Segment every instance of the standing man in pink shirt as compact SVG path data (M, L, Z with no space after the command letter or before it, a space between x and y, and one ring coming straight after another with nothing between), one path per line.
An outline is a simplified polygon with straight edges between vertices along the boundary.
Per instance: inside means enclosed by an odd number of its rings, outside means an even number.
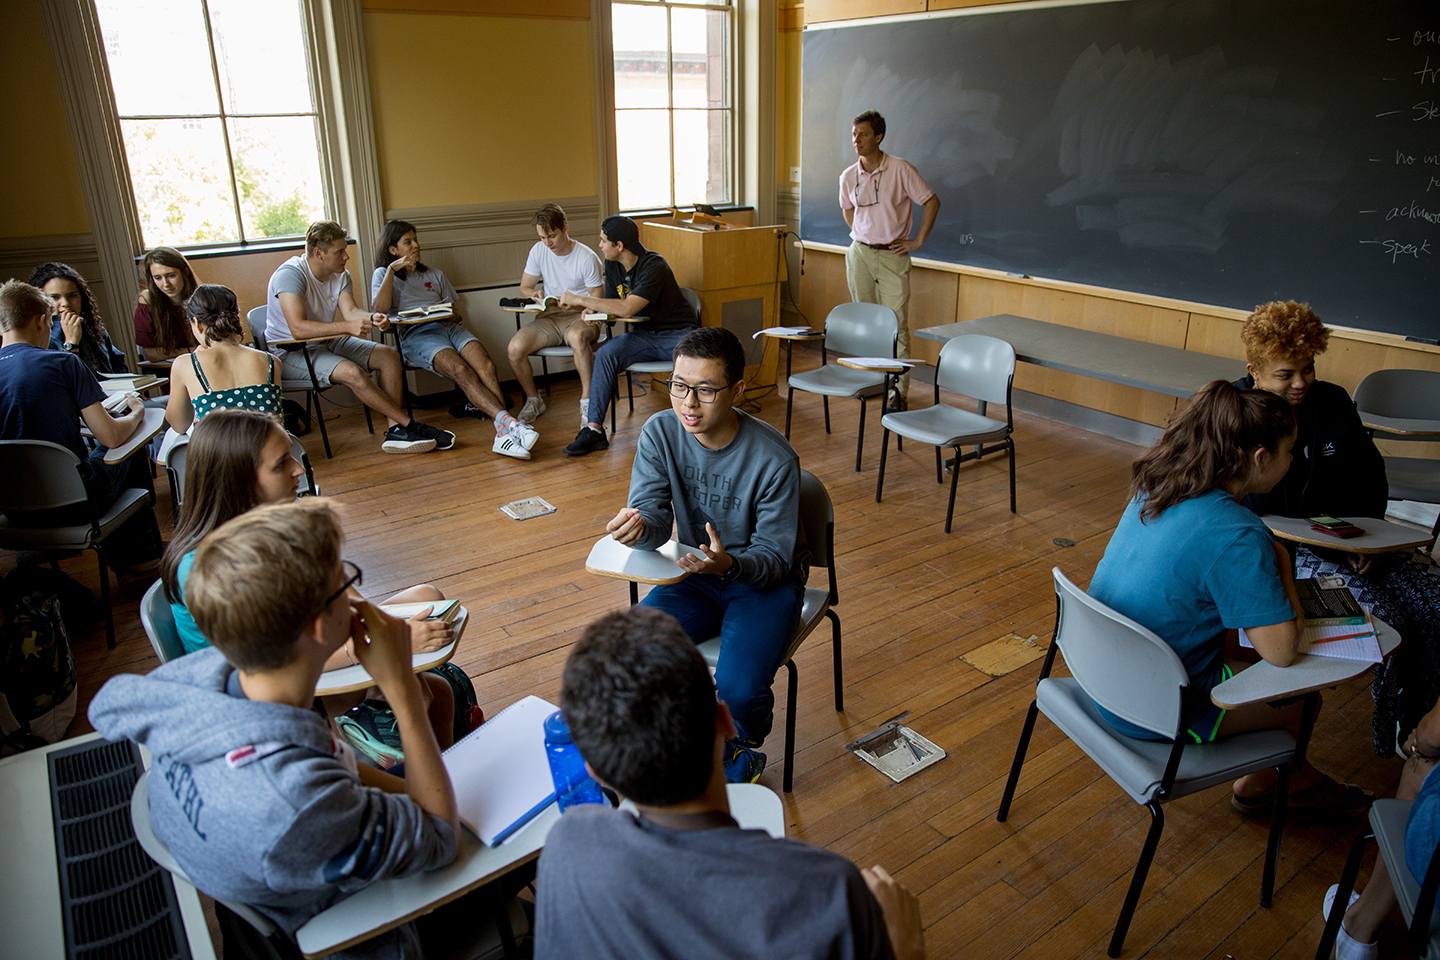
M846 254L847 281L852 301L883 304L894 309L899 322L898 357L909 357L910 334L907 315L911 253L923 245L931 231L942 202L912 164L879 149L887 128L883 117L872 109L857 116L852 123L852 140L858 161L843 171L839 179L839 201L853 241ZM891 410L905 410L909 379L908 373L901 377L888 402ZM918 233L912 240L912 204L923 204L924 210Z

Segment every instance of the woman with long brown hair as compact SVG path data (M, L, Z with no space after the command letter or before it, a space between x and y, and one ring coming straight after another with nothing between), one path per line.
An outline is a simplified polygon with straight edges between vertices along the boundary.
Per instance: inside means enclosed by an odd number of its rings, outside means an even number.
M125 356L113 343L104 326L98 305L84 278L68 264L47 261L34 269L26 282L40 289L55 302L49 348L75 353L94 374L129 372Z
M144 349L148 360L165 360L172 359L194 348L197 343L185 314L184 305L197 288L198 282L193 269L180 251L168 246L158 246L147 252L141 265L142 287L133 316L136 345Z
M1252 730L1299 726L1301 704L1278 710L1259 704L1225 711L1211 704L1210 691L1245 664L1226 660L1227 631L1244 628L1257 654L1278 667L1288 666L1297 652L1303 621L1288 556L1261 520L1238 502L1247 495L1269 491L1287 472L1296 435L1295 419L1288 403L1273 394L1214 381L1196 395L1153 448L1134 461L1130 500L1090 584L1089 595L1158 634L1180 657L1188 673L1183 735L1201 743ZM1290 779L1290 807L1353 813L1367 807L1372 797L1354 785L1340 784L1308 764ZM1269 770L1236 781L1231 806L1245 815L1269 814L1277 776ZM1102 717L1124 735L1155 740L1155 734L1131 725L1101 708Z

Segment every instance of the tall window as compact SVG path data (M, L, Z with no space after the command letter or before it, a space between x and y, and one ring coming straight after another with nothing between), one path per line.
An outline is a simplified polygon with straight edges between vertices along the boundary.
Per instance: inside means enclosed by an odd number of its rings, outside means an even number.
M675 3L648 0L612 4L618 180L620 208L630 210L707 203L725 203L733 200L734 138L733 81L733 5L728 2Z
M95 0L145 246L188 246L303 234L309 222L324 217L318 122L299 0Z

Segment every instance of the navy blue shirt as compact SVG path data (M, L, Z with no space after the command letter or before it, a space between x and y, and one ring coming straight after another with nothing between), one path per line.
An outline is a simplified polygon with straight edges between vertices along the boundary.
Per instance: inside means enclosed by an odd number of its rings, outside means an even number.
M17 343L0 349L0 439L42 440L59 444L73 451L84 462L90 457L80 431L81 410L106 399L106 394L95 377L79 358L68 353Z

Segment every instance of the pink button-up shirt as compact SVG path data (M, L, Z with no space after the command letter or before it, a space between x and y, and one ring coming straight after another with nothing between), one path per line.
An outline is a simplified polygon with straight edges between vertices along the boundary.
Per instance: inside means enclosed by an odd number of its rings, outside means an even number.
M912 228L912 203L923 205L934 195L934 191L911 163L885 153L874 172L865 172L859 160L841 173L839 180L839 199L842 209L854 211L851 237L861 243L888 244L894 240L909 238Z

